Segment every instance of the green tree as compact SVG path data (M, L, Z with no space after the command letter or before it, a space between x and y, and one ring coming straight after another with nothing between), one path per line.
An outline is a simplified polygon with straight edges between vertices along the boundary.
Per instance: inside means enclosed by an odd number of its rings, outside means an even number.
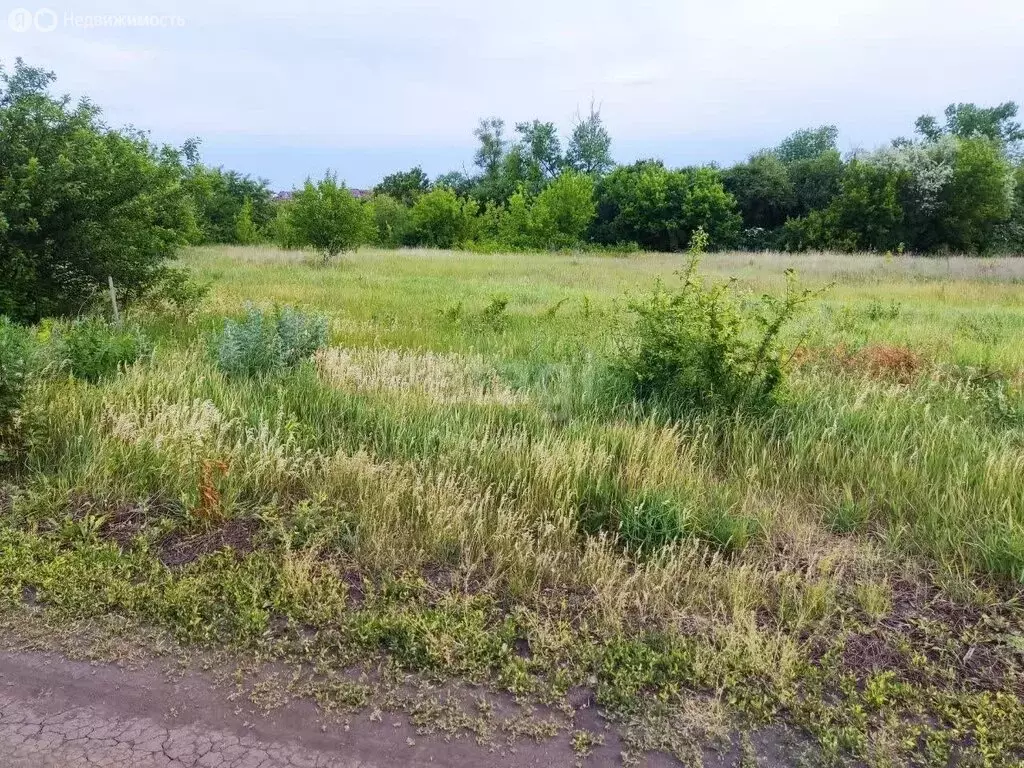
M995 142L1004 147L1009 147L1024 139L1024 129L1021 124L1015 120L1018 112L1018 105L1013 102L1006 102L993 107L986 108L970 103L950 104L945 111L945 124L941 125L934 116L924 115L918 118L915 124L917 133L929 141L937 141L941 136L948 135L964 139L983 137Z
M943 207L941 221L943 245L953 251L975 253L990 251L995 246L998 228L1010 220L1014 205L1013 170L998 142L979 136L959 141L952 177L942 196Z
M253 221L253 206L250 199L246 198L236 220L235 231L235 241L240 244L247 245L258 242L259 238L259 234Z
M725 188L735 199L745 227L752 228L776 229L795 213L796 201L796 190L786 167L774 154L761 153L751 157L746 163L738 164L723 172L723 183Z
M531 214L531 208L524 189L521 188L511 195L507 203L503 206L489 206L484 213L497 212L497 238L500 245L511 250L525 250L535 247Z
M595 186L593 179L589 175L573 171L565 171L536 197L530 212L531 239L536 247L547 248L565 248L579 246L596 215Z
M430 189L430 179L419 165L408 171L398 172L386 176L374 189L374 195L385 195L407 206L412 206L418 197Z
M787 164L817 158L826 153L837 151L838 129L833 125L827 125L816 128L810 129L803 129L796 131L781 142L772 152L783 162Z
M1020 162L1014 170L1014 198L1013 207L1010 218L1000 229L999 236L1001 245L1004 250L1016 254L1024 254L1024 162Z
M905 181L904 173L880 165L855 159L848 164L842 181L840 193L829 206L826 217L829 246L845 250L870 250L883 251L896 249L901 241L904 219L904 213L900 201L900 190Z
M289 211L289 226L300 244L313 247L322 253L326 259L344 251L354 249L366 239L369 230L365 208L351 193L344 184L339 184L335 175L329 172L315 184L308 178L303 188L295 193Z
M411 224L414 241L418 244L438 248L452 248L463 244L473 237L474 218L477 212L476 202L458 197L454 191L446 187L438 187L419 197L411 212Z
M829 150L817 156L793 161L786 165L788 175L793 185L795 200L794 215L804 215L814 210L824 210L840 191L845 166L838 150Z
M411 223L411 210L396 199L385 194L376 193L366 204L368 208L368 215L373 227L373 240L376 245L387 248L395 248L405 244L410 237Z
M589 115L585 118L579 117L573 129L566 153L566 163L577 171L599 177L609 172L615 166L610 154L611 137L604 125L600 113L591 103Z
M498 174L506 151L507 142L504 136L505 123L502 119L495 117L481 119L474 135L480 143L474 157L474 162L481 170L485 176L493 176Z
M18 58L12 72L0 68L0 256L3 278L0 282L0 313L22 322L33 322L47 316L75 315L103 295L111 276L123 301L129 301L153 289L169 276L168 262L196 232L193 207L183 185L186 157L194 148L191 144L180 150L152 144L142 132L110 130L100 121L98 108L86 100L73 105L69 97L54 98L48 93L54 74L27 66Z
M523 166L518 175L522 176L531 192L536 194L552 179L559 173L564 164L564 159L561 152L561 143L555 125L550 122L542 122L536 119L531 122L521 122L516 125L516 131L520 138L517 144L517 151L522 160Z
M712 247L719 248L734 245L741 223L733 198L724 188L719 172L711 168L668 170L660 161L643 160L628 166L620 166L600 181L597 192L598 218L595 227L595 238L606 243L635 242L643 247L655 250L674 251L686 248L695 230L701 226L709 236Z
M269 182L221 168L211 168L195 163L190 166L184 182L186 189L194 201L201 242L210 243L239 243L237 223L247 200L250 208L249 216L257 233L266 232L275 216Z
M435 180L434 187L445 187L451 189L460 197L466 197L470 195L474 185L474 181L467 174L462 171L452 171L439 175Z

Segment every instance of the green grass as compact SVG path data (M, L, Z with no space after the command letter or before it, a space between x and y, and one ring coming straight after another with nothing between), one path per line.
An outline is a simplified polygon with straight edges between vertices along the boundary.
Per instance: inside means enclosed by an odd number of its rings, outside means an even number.
M465 679L556 702L573 686L586 686L624 729L639 718L692 712L694 695L709 701L701 733L719 733L719 718L749 726L784 719L813 737L824 758L880 764L1010 764L1024 756L1024 623L1018 602L1024 580L1024 260L710 254L703 269L755 293L780 291L791 265L809 287L833 286L788 330L788 342L801 345L777 409L769 415L708 415L675 424L607 397L601 377L625 291L639 292L684 266L684 257L361 251L325 268L298 254L262 248L209 248L186 252L184 261L213 286L210 296L192 318L139 309L133 317L157 343L154 355L94 384L50 372L32 382L23 418L27 450L8 472L9 504L0 495L0 603L17 612L28 588L54 621L113 614L171 631L184 643L211 643L342 666L369 656L422 675ZM248 302L316 310L331 318L330 350L311 362L266 378L226 377L218 370L209 339Z

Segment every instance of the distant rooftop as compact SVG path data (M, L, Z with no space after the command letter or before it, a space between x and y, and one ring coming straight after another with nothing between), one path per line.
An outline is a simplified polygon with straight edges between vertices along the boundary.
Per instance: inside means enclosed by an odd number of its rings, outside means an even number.
M276 201L290 201L293 197L295 191L290 190L286 191L279 191L274 194L273 199ZM363 199L372 196L372 190L350 188L349 190L354 197L358 199Z

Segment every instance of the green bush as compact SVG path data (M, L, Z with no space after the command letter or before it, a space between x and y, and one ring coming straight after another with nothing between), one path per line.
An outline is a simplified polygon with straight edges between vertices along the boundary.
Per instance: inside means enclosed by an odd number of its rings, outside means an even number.
M295 193L288 209L287 226L291 236L301 245L311 246L321 252L326 260L344 251L355 249L369 237L370 225L366 210L343 183L339 183L336 177L328 172L321 181L314 183L308 179L303 188Z
M49 316L75 316L92 302L103 299L112 276L122 303L142 297L160 278L179 247L196 234L193 205L182 183L186 171L182 161L195 147L180 150L154 145L142 132L109 130L100 120L99 110L85 99L74 107L68 98L55 98L47 92L54 75L25 65L19 60L10 74L0 68L0 256L3 278L0 282L0 313L27 324Z
M372 227L372 239L375 245L385 248L396 248L407 243L409 238L411 223L411 209L398 200L385 194L376 193L366 204L368 214Z
M327 343L328 327L327 318L318 314L308 315L289 307L272 312L249 306L242 321L227 320L217 347L217 362L220 369L227 374L250 376L276 372L307 360Z
M268 181L217 167L207 167L194 162L188 167L184 185L194 204L199 233L197 240L202 243L233 243L248 244L259 241L274 219L276 209Z
M27 370L30 345L27 331L11 322L5 317L0 316L0 462L5 458L5 449L13 435L17 419L17 414L22 401Z
M596 202L594 196L594 181L590 176L572 171L565 171L537 196L530 211L530 228L534 246L545 248L570 248L580 244L596 215Z
M628 302L630 317L620 330L611 366L613 376L637 401L665 410L675 418L697 411L731 410L769 405L783 377L783 349L778 337L782 328L814 294L797 288L792 271L787 271L787 289L782 299L765 295L753 303L735 295L732 282L708 287L697 273L699 257L694 255L681 275L682 287L673 293L659 283L648 297Z
M210 290L210 283L199 283L191 273L183 269L167 269L145 295L145 300L151 307L159 309L170 309L184 315L188 315L196 312Z
M152 344L136 325L114 326L99 318L85 318L55 329L53 335L55 354L58 364L78 379L94 382L116 373L122 366L130 364L152 351Z
M412 237L417 244L439 248L450 248L457 247L473 238L477 205L471 200L461 199L451 188L439 187L419 197L411 210Z

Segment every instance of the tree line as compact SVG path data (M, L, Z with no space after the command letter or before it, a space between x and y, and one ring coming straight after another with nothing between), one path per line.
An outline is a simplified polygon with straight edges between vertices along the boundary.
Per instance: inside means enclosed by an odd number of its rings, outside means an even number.
M286 201L277 200L265 180L201 163L195 139L178 148L155 143L142 131L107 127L94 103L51 94L54 75L16 60L13 69L0 71L0 314L28 323L50 315L78 314L113 278L120 300L159 294L179 299L189 293L185 276L167 265L180 247L187 244L273 242L283 247L313 247L329 255L364 244L502 250L597 248L675 250L686 249L696 235L709 249L814 249L973 253L1024 252L1024 135L1014 102L991 107L954 103L941 118L922 116L913 135L871 152L839 153L835 126L803 130L731 167L670 167L653 158L622 166L613 162L612 141L598 108L578 117L569 137L562 137L553 123L536 120L515 124L510 132L498 117L479 121L472 171L454 171L432 179L419 167L386 176L366 199L357 199L333 173L307 182Z
M333 174L307 183L287 202L274 204L267 184L218 169L197 168L194 173L220 179L221 209L237 214L205 229L229 234L208 242L248 242L243 236L272 240L283 246L314 246L330 254L362 244L505 250L619 247L669 251L685 249L698 229L707 235L711 249L814 250L987 254L1024 252L1024 130L1016 120L1018 105L1010 102L993 107L951 104L941 121L931 115L918 118L913 137L900 137L880 149L841 154L835 125L804 129L734 165L671 168L655 158L618 166L611 158L611 138L596 108L577 122L565 147L553 122L518 122L511 137L498 117L479 121L473 173L454 171L431 180L419 166L385 176L367 200L344 202L349 193Z

